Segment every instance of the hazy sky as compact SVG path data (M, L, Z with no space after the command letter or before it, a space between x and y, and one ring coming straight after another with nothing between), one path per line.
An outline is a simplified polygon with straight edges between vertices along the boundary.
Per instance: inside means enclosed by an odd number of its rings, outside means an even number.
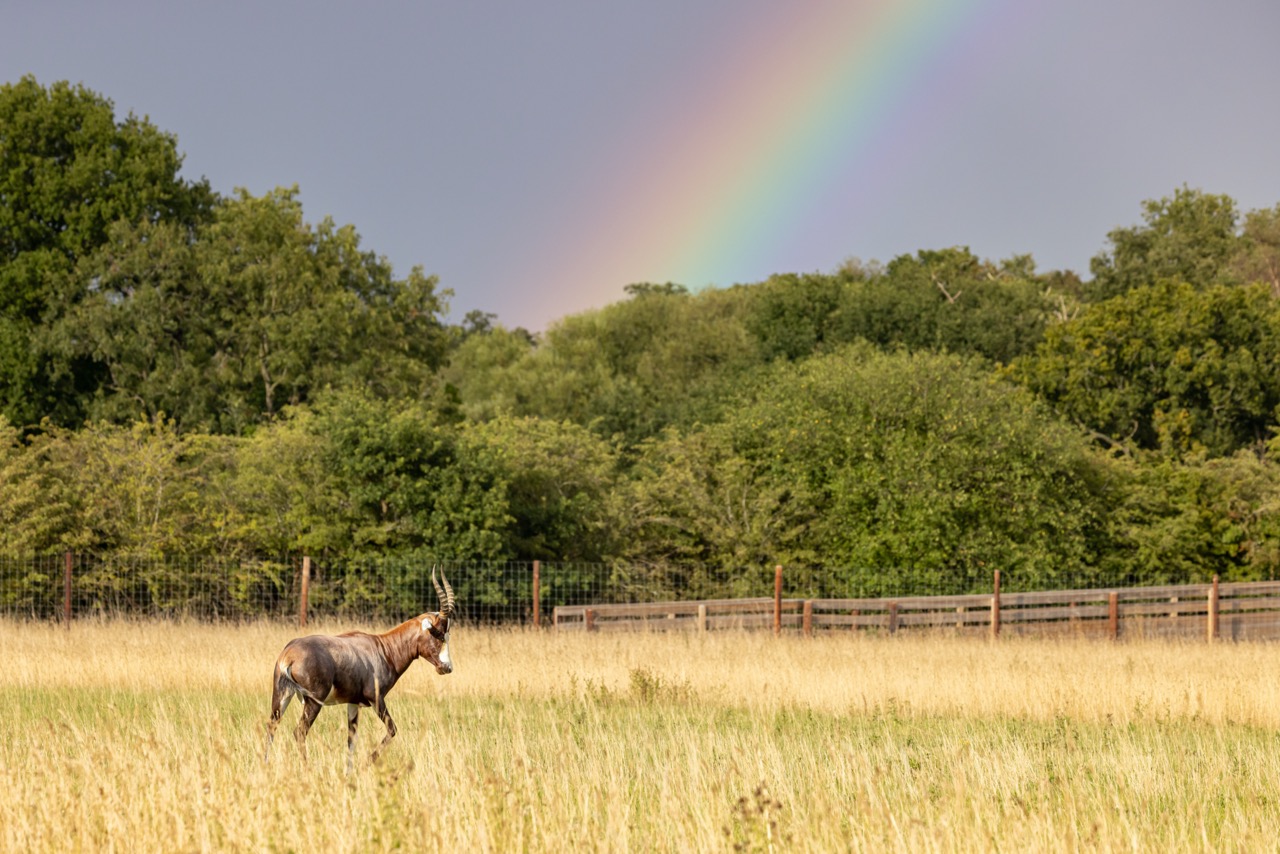
M1234 197L1244 210L1280 204L1280 111L1275 107L1280 76L1280 2L1261 0L650 0L643 2L428 0L398 3L276 2L4 2L0 4L0 80L78 81L177 136L187 178L207 177L221 193L298 184L307 219L354 223L367 248L389 258L399 275L420 264L453 291L452 319L478 307L507 325L541 329L558 317L617 301L627 283L676 281L694 288L762 280L774 272L830 271L850 256L884 261L919 249L963 245L992 260L1031 252L1041 269L1086 269L1111 229L1140 222L1142 200L1169 196L1182 184Z

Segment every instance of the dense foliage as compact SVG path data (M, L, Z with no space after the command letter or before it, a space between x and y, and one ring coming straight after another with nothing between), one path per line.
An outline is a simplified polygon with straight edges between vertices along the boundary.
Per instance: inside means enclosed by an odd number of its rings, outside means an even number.
M132 556L215 554L229 559L305 552L334 561L413 554L477 561L548 560L606 566L616 583L656 596L759 594L775 562L799 568L811 592L840 595L907 589L981 590L996 567L1024 586L1129 578L1136 581L1272 577L1280 560L1280 440L1280 207L1240 215L1231 199L1187 188L1143 206L1143 224L1113 231L1085 283L1068 271L1037 272L1030 255L986 262L962 247L925 250L880 264L851 261L831 273L780 274L762 282L692 293L678 284L635 284L612 306L564 318L539 334L502 326L495 315L473 310L459 326L446 323L450 293L418 268L402 279L347 226L305 221L296 188L219 198L204 181L183 180L176 139L84 88L27 79L0 88L0 554L75 550Z

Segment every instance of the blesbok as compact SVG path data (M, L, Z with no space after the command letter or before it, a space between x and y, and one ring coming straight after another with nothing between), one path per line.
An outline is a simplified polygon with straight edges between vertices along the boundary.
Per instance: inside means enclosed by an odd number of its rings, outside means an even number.
M267 761L275 732L283 713L295 695L304 702L295 737L304 759L306 755L305 739L311 725L324 705L348 704L348 767L353 763L359 708L373 706L386 727L386 735L370 756L374 762L397 732L384 699L415 659L424 658L443 676L453 671L449 650L449 630L455 602L454 593L442 570L443 590L433 568L432 581L441 604L440 611L424 613L380 635L356 631L335 636L313 635L294 639L285 646L275 663L273 695L263 760Z

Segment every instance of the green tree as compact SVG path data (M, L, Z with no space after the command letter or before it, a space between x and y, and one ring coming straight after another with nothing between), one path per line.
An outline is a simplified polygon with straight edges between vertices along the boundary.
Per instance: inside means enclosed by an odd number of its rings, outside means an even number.
M329 437L316 427L314 414L305 407L287 408L282 418L263 426L235 442L235 455L213 495L226 510L224 526L237 548L247 554L277 558L290 552L332 557L351 547L351 521L347 493L334 465L334 455Z
M1011 583L1026 586L1078 580L1099 569L1107 532L1101 522L1112 498L1107 473L1077 431L1055 420L1029 393L993 379L980 363L955 356L920 353L881 354L864 346L849 348L779 371L725 422L738 455L766 471L769 483L785 487L810 506L799 517L811 517L804 543L816 567L836 568L814 583L830 595L893 591L906 581L911 588L956 592L987 588L992 568L1003 569Z
M187 428L212 427L218 422L210 416L220 410L219 385L213 376L216 341L210 319L218 316L220 307L200 285L199 267L192 232L174 224L118 220L109 228L107 243L79 260L73 272L64 278L64 312L32 337L60 365L94 364L97 382L82 389L80 404L88 418L119 423L168 417ZM80 293L84 281L92 283L86 292Z
M439 318L445 307L435 279L414 268L406 279L395 280L386 261L360 249L354 227L336 228L328 218L314 228L305 222L294 188L256 198L244 192L216 206L212 221L192 233L165 223L115 223L106 244L79 261L69 283L92 282L88 295L67 301L72 307L43 334L47 349L69 363L80 359L101 366L101 377L87 405L91 416L120 421L166 413L186 428L240 433L329 386L359 385L385 397L425 397L434 392L434 373L443 360L449 335Z
M94 421L75 432L51 427L40 450L45 476L59 484L71 518L52 547L148 559L165 555L219 553L223 544L219 532L223 510L207 497L206 483L225 467L230 448L217 437L179 434L171 422L161 420L118 426Z
M1200 289L1224 281L1229 273L1228 262L1238 250L1236 203L1229 196L1208 194L1183 186L1172 197L1143 202L1143 225L1116 229L1108 234L1109 249L1091 260L1092 281L1088 289L1092 299L1102 300L1163 281L1183 282Z
M746 288L748 303L743 323L755 339L765 360L783 359L796 360L810 356L829 340L833 333L833 322L846 288L845 283L835 276L786 274L772 276L766 282Z
M689 294L688 288L683 285L669 282L661 284L646 283L633 283L625 286L623 291L631 297L638 298L673 296L684 296Z
M1066 417L1088 429L1108 445L1137 449L1162 450L1174 457L1202 452L1222 457L1269 438L1280 397L1280 312L1265 288L1216 286L1197 291L1192 285L1167 283L1135 289L1120 297L1089 306L1075 320L1050 327L1038 350L1014 362L1008 375L1038 394Z
M48 439L42 435L23 437L21 432L0 416L0 554L11 555L40 554L54 549L72 522L66 484L53 476L42 453Z
M394 402L376 399L362 390L352 388L321 397L307 426L325 441L325 466L336 479L329 494L338 502L328 511L347 528L339 547L344 554L381 554L425 549L435 556L463 560L498 560L507 557L505 535L511 522L504 483L494 470L459 454L457 429L441 420L425 401Z
M965 246L941 250L922 250L914 256L903 255L890 262L884 274L850 286L835 315L831 337L846 342L862 338L885 348L928 349L980 356L1004 363L1031 349L1041 338L1051 310L1044 285L1034 275L1034 263L1029 256L1017 256L999 264L979 260Z
M1123 567L1135 584L1207 582L1216 574L1229 581L1274 579L1280 566L1277 536L1280 532L1280 466L1249 450L1231 456L1208 460L1137 459L1123 462L1127 475L1122 499L1109 521L1114 530L1112 559Z
M715 426L683 433L673 428L643 443L626 490L625 534L620 555L629 585L639 594L655 598L757 596L767 590L775 562L792 564L812 557L803 546L807 523L815 521L814 505L795 494L804 487L769 475L768 466L760 460L749 460L735 449L731 431Z
M1214 515L1226 523L1217 541L1230 548L1228 556L1240 569L1232 573L1233 578L1260 580L1280 578L1280 465L1276 461L1277 440L1271 439L1267 454L1261 456L1251 451L1239 452L1231 457L1208 461L1204 464L1216 482Z
M667 425L714 418L727 390L761 359L742 321L742 293L710 290L696 295L660 289L636 293L633 299L562 319L531 344L520 331L470 337L454 354L454 368L446 374L459 388L463 409L474 417L490 417L495 414L528 415L589 425L601 436L623 435L631 443L655 434Z
M431 373L443 358L447 338L438 317L443 308L435 291L435 281L415 270L405 283L392 281L385 263L360 250L354 227L336 228L327 218L314 230L305 223L295 187L256 198L242 190L236 199L222 204L197 244L201 284L219 310L211 323L214 337L213 380L220 385L222 404L231 414L233 430L276 415L283 406L304 402L313 390L359 378L383 392L425 392ZM385 374L379 355L390 360Z
M61 283L78 261L106 242L113 223L170 222L189 227L205 219L215 198L206 181L191 183L178 177L182 162L175 138L132 114L117 122L112 102L83 87L60 82L46 88L29 75L17 83L0 86L0 410L15 424L31 425L47 414L66 424L81 417L78 395L97 384L97 366L90 360L58 365L32 340L36 329L61 315L71 302L88 293L93 283L81 279L78 290L68 291Z
M1246 216L1241 240L1231 261L1231 274L1244 283L1261 283L1268 288L1273 297L1280 297L1280 204L1274 208L1251 211Z
M536 389L524 376L532 366L536 338L522 329L509 330L499 325L478 333L466 335L449 355L447 364L440 372L441 380L458 391L463 413L472 420L481 421L503 414L528 413L536 409Z
M486 481L504 489L505 509L511 521L505 532L504 556L508 559L601 562L609 557L616 545L620 527L614 492L619 475L618 454L612 445L578 424L527 417L501 417L461 428L458 453L475 469L490 471Z

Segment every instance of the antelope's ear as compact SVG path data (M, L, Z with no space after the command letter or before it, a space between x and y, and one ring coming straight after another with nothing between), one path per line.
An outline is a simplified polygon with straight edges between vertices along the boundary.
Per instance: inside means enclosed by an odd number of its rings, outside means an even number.
M430 615L423 618L421 625L422 632L430 632L434 627L434 622Z

